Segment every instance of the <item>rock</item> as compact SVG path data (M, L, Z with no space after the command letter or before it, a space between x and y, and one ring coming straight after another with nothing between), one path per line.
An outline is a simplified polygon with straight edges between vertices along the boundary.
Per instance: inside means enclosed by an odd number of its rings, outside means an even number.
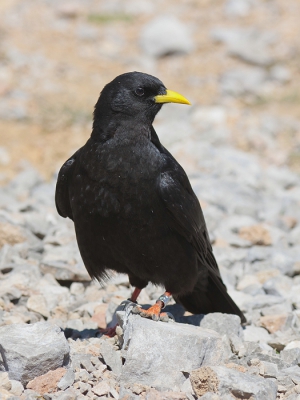
M251 28L216 28L210 33L214 41L227 43L229 55L234 56L247 63L263 67L270 67L275 61L269 50L269 46L276 40L276 35L271 32L261 32L254 28L250 27Z
M225 335L229 336L235 335L242 338L243 336L243 331L241 326L241 322L240 318L236 315L217 313L212 313L204 316L200 323L200 327L207 329L211 329L217 332L221 335Z
M266 399L275 400L277 393L277 386L275 382L269 379L265 379L222 366L212 366L208 367L202 367L196 370L192 371L190 377L194 391L199 398L208 392L218 393L220 396L231 395L235 398L250 398L258 400Z
M42 315L47 318L50 316L49 310L48 310L46 301L43 295L33 295L29 297L26 304L28 309L32 311L36 312Z
M11 245L15 245L15 244L24 242L26 239L26 235L25 237L24 233L21 228L8 222L2 220L2 222L0 219L0 248L1 248L6 244Z
M224 73L221 78L221 88L223 93L235 96L239 96L247 94L252 94L256 95L260 94L263 86L267 79L267 73L263 69L255 67L245 67L243 68L236 68Z
M260 321L261 325L269 331L269 333L273 333L277 331L282 329L287 321L289 314L276 314L278 315L265 316L261 316Z
M246 326L244 332L244 339L245 341L258 342L267 342L270 338L270 336L267 331L263 328L252 326Z
M11 390L12 385L7 372L0 372L0 387L6 390Z
M53 274L56 280L65 281L76 281L83 282L90 281L90 278L84 266L81 262L76 263L76 261L71 265L66 259L68 252L65 247L59 250L59 253L66 253L63 260L59 259L59 255L53 253L53 249L47 253L46 253L41 262L40 267L41 271L45 274L48 273ZM71 260L74 260L73 253L70 256Z
M252 8L255 3L255 0L227 0L227 1L225 5L225 14L230 17L243 17L247 16L250 12Z
M70 287L70 293L73 295L78 296L83 294L85 290L84 285L80 282L72 282L71 286Z
M243 227L239 230L239 236L243 239L251 242L252 244L257 245L261 245L268 246L272 244L272 240L269 231L262 225L251 225L253 226Z
M141 32L140 45L145 53L153 57L160 57L172 54L181 53L190 53L194 47L192 39L186 26L173 16L160 16L148 23Z
M1 367L7 370L11 379L18 380L24 385L34 378L44 374L50 370L54 370L60 367L67 365L69 361L69 346L62 332L58 327L46 322L40 322L33 324L16 324L0 327L0 343L5 353L5 364Z
M103 381L99 383L92 388L93 393L94 393L98 396L103 396L109 393L110 391L110 387L107 382Z
M57 6L56 12L59 17L68 19L72 19L78 17L83 11L79 4L77 4L74 2L69 2L71 3L66 2L65 4L60 4L58 8Z
M180 387L186 379L185 374L198 367L204 365L214 365L220 363L228 350L223 342L221 337L214 331L188 325L173 323L156 322L134 315L130 315L128 319L128 323L123 326L124 334L124 342L122 348L122 357L125 359L120 378L121 383L133 383L138 382L141 384L150 385L160 389L165 389L180 390ZM123 313L118 313L122 325ZM140 357L141 351L143 352L143 358ZM168 370L168 374L164 373Z
M118 375L120 374L122 370L122 362L121 355L120 351L116 351L113 347L113 345L106 340L102 343L100 351L105 362L117 376Z
M274 65L270 70L270 79L272 79L283 84L289 82L291 79L291 74L288 68L284 66L278 65Z
M27 389L31 389L42 395L46 393L50 393L56 391L58 383L61 379L66 373L67 372L65 368L58 368L58 369L51 371L50 371L43 375L39 376L28 382L27 386Z
M11 393L5 389L4 388L0 388L0 396L1 400L7 400L11 399L9 400L13 399L13 396L11 396Z
M11 384L11 386L10 393L16 396L21 396L22 392L23 394L24 389L23 384L22 386L21 382L14 380L10 380Z
M299 365L300 363L300 348L294 348L290 349L286 348L290 345L288 345L281 351L280 356L282 360L291 365Z
M259 374L261 375L265 378L276 378L276 377L278 374L278 368L276 364L265 361L261 361L259 367Z
M64 376L61 378L57 384L57 387L62 390L64 390L71 386L74 382L75 378L75 375L72 369L68 369Z

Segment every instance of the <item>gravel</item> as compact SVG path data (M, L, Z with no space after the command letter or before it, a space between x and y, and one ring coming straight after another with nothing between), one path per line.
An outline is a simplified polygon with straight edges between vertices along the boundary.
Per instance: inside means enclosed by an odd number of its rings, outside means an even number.
M27 167L12 181L0 190L0 195L12 200L2 203L0 214L0 267L1 274L0 309L0 342L2 349L2 372L0 376L0 388L4 397L8 393L16 398L36 398L44 389L49 399L95 398L102 397L122 398L127 395L133 398L155 396L159 398L193 398L201 393L204 398L217 398L244 393L253 398L295 398L300 382L300 362L299 343L300 325L299 268L300 254L298 244L300 215L298 189L300 178L286 167L265 167L258 158L228 145L224 140L205 140L196 132L220 130L226 113L218 108L193 110L192 118L184 114L183 123L190 124L192 134L187 138L167 138L170 150L177 156L179 150L190 162L187 167L194 189L201 200L221 272L231 295L246 314L248 323L242 328L238 317L216 313L205 316L186 316L181 306L170 304L167 309L175 316L176 322L162 323L142 319L138 316L130 316L115 338L108 339L99 332L98 328L113 324L114 314L120 303L130 297L131 289L126 276L114 275L103 287L89 279L79 255L72 223L58 217L54 207L54 181L46 183L33 168ZM163 289L149 284L140 297L141 304L152 304ZM168 123L162 113L157 130L166 128ZM51 355L47 353L44 342L46 338ZM293 224L282 222L292 216ZM31 357L37 367L31 367ZM60 346L54 337L60 338Z

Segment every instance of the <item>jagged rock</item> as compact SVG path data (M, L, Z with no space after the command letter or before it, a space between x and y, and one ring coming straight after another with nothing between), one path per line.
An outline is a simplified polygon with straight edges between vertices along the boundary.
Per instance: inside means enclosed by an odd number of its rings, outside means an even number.
M231 395L235 398L250 398L254 400L261 400L265 399L272 400L276 400L277 390L277 385L274 381L256 376L240 372L234 369L228 368L224 366L212 366L210 367L202 367L191 372L191 380L193 388L197 396L200 397L209 392L218 393L222 398L227 395Z
M1 354L2 358L0 365L0 370L4 371L8 371L10 378L20 381L24 385L36 377L46 373L50 370L54 370L60 367L67 365L69 361L69 346L64 336L59 327L46 322L39 322L34 324L15 324L0 327L0 344L2 348Z
M124 313L120 312L118 313L124 332L124 341L122 349L122 355L125 359L120 378L121 382L131 383L138 382L142 384L153 386L160 389L167 389L180 390L180 387L186 379L186 375L192 370L204 365L216 365L223 361L228 351L228 347L223 342L221 336L214 331L189 325L174 323L155 322L135 315L130 315L127 323L123 324Z
M200 325L202 328L215 330L217 332L221 335L225 334L230 337L233 334L239 337L243 338L243 331L241 326L241 322L240 318L236 315L225 314L219 313L212 313L204 316L200 323Z
M102 342L101 349L101 353L106 365L108 365L114 373L118 375L121 373L122 367L122 361L120 351L116 351L113 347L113 345L106 340Z

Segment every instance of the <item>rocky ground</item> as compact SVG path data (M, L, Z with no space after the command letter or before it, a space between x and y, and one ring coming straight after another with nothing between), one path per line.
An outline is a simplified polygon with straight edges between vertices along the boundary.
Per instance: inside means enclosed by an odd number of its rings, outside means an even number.
M201 202L223 278L231 295L245 313L249 323L241 330L238 317L215 314L200 316L186 315L179 305L168 306L177 322L164 323L145 320L128 313L130 305L118 315L121 326L115 339L107 339L99 334L98 327L110 326L116 308L130 296L131 290L126 276L113 276L105 287L90 281L78 253L72 223L57 216L54 205L55 180L46 183L35 169L27 168L0 190L0 259L1 283L0 290L2 367L1 381L3 398L35 399L42 393L45 399L60 399L109 397L126 399L205 398L297 399L300 394L300 296L300 254L299 243L300 237L299 176L286 167L265 166L263 161L251 154L239 150L219 139L218 118L212 119L214 125L206 139L196 136L201 109L194 111L192 117L188 108L169 106L160 116L157 129L164 141L169 141L170 121L186 126L190 136L177 136L177 141L168 146L174 155L185 159L191 182ZM163 290L150 284L141 294L140 304L152 304ZM64 334L57 327L63 328Z
M91 398L142 399L296 399L300 398L300 204L299 149L300 137L299 88L299 4L297 0L162 1L122 1L98 2L20 1L0 2L1 19L0 36L0 168L2 184L0 191L0 388L0 399L57 399L66 400ZM170 88L180 92L192 101L193 107L166 104L154 123L162 141L186 169L203 208L215 254L224 280L231 295L247 317L247 325L241 328L237 317L217 314L191 316L175 303L168 307L176 321L167 323L150 321L130 314L131 304L125 303L131 292L127 277L115 275L103 287L89 279L78 252L72 222L58 217L54 204L55 175L61 163L88 138L91 123L90 114L102 86L121 72L139 70L155 74ZM152 304L164 289L149 285L138 298L142 305ZM117 337L109 339L101 335L98 328L112 325L116 317L119 322Z

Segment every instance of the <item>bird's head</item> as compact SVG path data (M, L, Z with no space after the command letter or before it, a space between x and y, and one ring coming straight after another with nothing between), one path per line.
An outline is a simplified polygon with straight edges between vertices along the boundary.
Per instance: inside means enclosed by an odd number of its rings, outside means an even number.
M97 119L101 119L105 116L108 117L109 115L114 118L119 116L124 120L132 119L146 123L152 123L156 115L164 103L175 103L190 104L190 102L180 94L167 89L163 83L156 77L144 73L136 72L131 72L120 75L111 82L105 86L95 107L94 118L94 126Z

